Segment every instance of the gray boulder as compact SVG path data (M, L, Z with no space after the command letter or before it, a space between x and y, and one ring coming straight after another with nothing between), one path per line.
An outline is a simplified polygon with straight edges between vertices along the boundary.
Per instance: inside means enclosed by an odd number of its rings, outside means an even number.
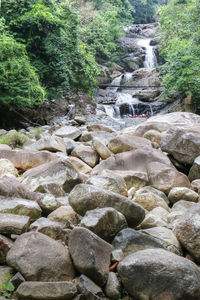
M12 240L11 240L6 237L2 235L0 235L0 264L2 265L6 264L6 256L8 252L11 248L13 245L13 244Z
M7 255L7 262L9 266L11 266L17 270L23 275L26 280L31 281L66 281L71 280L75 277L75 272L69 254L68 248L64 246L60 243L41 233L37 232L31 232L20 235L15 242L13 246L10 250Z
M129 295L139 300L149 299L154 300L161 300L165 299L174 300L198 300L200 293L200 270L194 263L182 257L162 249L146 249L148 250L143 250L128 256L118 264L118 272L123 284Z
M72 190L69 196L69 203L77 213L83 216L87 211L98 208L111 207L122 213L125 217L129 226L136 226L141 223L145 216L144 209L139 205L129 200L125 197L115 193L98 188L91 185L83 184L79 184Z
M27 231L29 226L30 220L31 219L27 216L22 216L13 214L9 214L5 213L7 214L0 214L0 233L3 234L9 235L14 234L21 234Z
M75 227L72 231L69 238L69 248L70 254L73 260L74 265L79 272L80 273L85 275L92 279L96 283L100 286L102 286L106 283L109 273L110 257L112 249L112 246L87 229L79 227L81 228Z

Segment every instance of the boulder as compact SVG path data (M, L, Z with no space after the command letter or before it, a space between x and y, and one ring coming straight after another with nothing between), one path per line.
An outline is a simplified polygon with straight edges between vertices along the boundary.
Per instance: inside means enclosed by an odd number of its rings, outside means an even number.
M127 198L118 194L98 188L91 185L85 184L80 184L75 187L72 191L69 196L69 203L77 213L83 216L87 211L98 208L111 207L122 213L125 217L129 225L134 227L141 223L145 216L144 210L141 206L136 203L134 203Z
M96 151L102 159L106 159L110 157L113 154L102 141L98 138L95 138L94 136L93 141L93 146Z
M69 192L74 186L82 181L80 175L72 165L72 164L67 161L63 159L59 159L53 161L49 163L44 164L40 166L27 171L21 176L20 180L23 184L28 185L30 186L30 190L33 191L37 189L41 184L46 183L55 183L62 187L63 188L65 192Z
M0 159L0 178L4 177L6 175L10 175L17 176L18 174L18 173L17 169L16 169L11 161L7 159Z
M0 233L3 234L8 235L15 234L19 234L19 235L27 231L29 226L30 220L31 219L27 216L24 216L12 214L4 213L6 214L0 214Z
M23 199L17 198L7 198L4 197L0 198L0 214L10 214L24 216L30 217L30 221L33 221L39 218L40 216L42 211L40 207L37 202ZM25 223L26 225L27 223L27 221L23 221L21 225L19 224L19 227L21 226L21 230L24 230L22 229ZM13 219L16 223L16 217L13 217ZM20 229L18 227L18 229L19 231ZM27 220L29 219L24 219Z
M77 293L77 289L75 285L71 282L67 281L53 282L36 282L31 281L27 282L23 282L18 288L16 292L16 296L21 299L25 299L54 300L60 300L64 299L65 300L72 299L75 294Z
M80 159L76 157L70 156L65 159L72 164L77 171L85 174L90 174L92 170L92 168L90 166Z
M192 181L196 179L200 179L200 156L196 157L190 170L189 173L188 177L190 181Z
M80 137L81 135L81 131L77 128L73 126L65 126L63 127L62 127L54 131L54 135L62 138L69 138L73 140L74 140Z
M0 234L0 265L2 265L6 264L6 258L8 251L12 248L13 244L12 240Z
M107 280L109 272L110 258L111 253L112 249L112 246L87 229L85 228L77 227L72 230L69 239L69 250L74 264L79 273L83 274L87 276L100 286L104 286Z
M101 140L105 145L108 145L109 141L115 137L116 135L117 134L108 132L102 131L86 132L88 131L84 132L83 132L81 137L80 140L82 142L86 142L91 141L95 138L97 138Z
M146 229L144 230L143 228L142 232L151 236L162 241L162 242L166 243L167 247L167 250L179 255L182 255L182 250L180 242L177 239L173 231L168 228L164 227L155 227L153 228Z
M35 200L36 201L41 198L41 195L37 193L31 192L28 186L26 185L21 184L18 180L12 177L4 176L6 177L0 178L0 196L9 197L13 197L31 200Z
M19 285L23 282L25 282L25 280L23 276L18 272L10 279L10 282L14 285L15 289L18 288Z
M129 295L139 300L147 299L156 300L168 299L171 300L189 300L187 299L195 300L199 299L200 291L200 270L194 263L186 259L168 251L161 249L149 249L145 250L142 250L128 256L118 264L118 272L123 284Z
M100 188L114 192L120 194L124 196L128 196L128 194L126 184L124 179L119 175L110 173L110 174L108 173L107 175L91 176L86 182L86 184L90 184Z
M121 297L121 292L122 288L120 283L117 277L116 273L112 272L110 272L108 278L105 288L105 292L106 296L110 299L120 299Z
M55 154L45 151L36 152L32 151L24 150L0 150L0 159L6 159L10 161L14 166L16 168L25 171L32 168L36 167L49 162L58 158L59 157Z
M30 149L34 151L40 151L45 150L53 152L61 152L66 153L66 145L63 139L57 136L46 136L41 138L34 143L29 146Z
M191 185L186 175L182 173L177 171L175 168L165 164L158 162L153 162L147 165L148 170L149 184L149 185L167 194L168 194L170 190L174 187L184 187L191 188Z
M150 228L160 226L164 227L168 227L168 221L169 211L168 211L162 207L156 207L146 214L145 218L141 224L140 225L141 228Z
M176 224L175 229L176 236L180 242L184 247L195 259L199 264L200 260L200 221L199 223L200 217L200 203L198 203L193 205L190 209L186 211L184 215L178 220Z
M95 174L100 174L106 169L114 171L133 171L145 173L144 172L148 173L147 172L147 168L150 163L155 162L159 162L172 168L173 168L173 166L170 161L168 157L159 150L151 148L147 148L145 149L139 149L122 153L117 154L107 159L102 161L93 169L92 174L97 175Z
M61 206L61 205L53 195L49 194L45 194L44 197L42 197L39 201L38 199L38 203L40 207L41 208L43 213L46 215L50 213L56 209Z
M36 190L36 192L42 193L46 194L45 193L51 194L56 197L63 197L65 196L65 192L64 191L58 184L54 183L44 183L40 185Z
M151 142L148 140L147 139L135 136L123 135L113 138L110 142L109 141L108 147L111 152L115 154L129 151L144 148L151 148Z
M199 194L190 189L185 187L176 187L172 189L169 194L168 197L171 203L174 203L179 201L180 200L184 200L194 202L198 202L199 198Z
M46 235L55 240L60 240L67 244L68 239L70 232L71 231L63 228L64 226L60 223L54 222L47 218L41 217L30 225L29 230L32 231L36 231Z
M75 272L70 258L68 248L62 245L62 244L43 234L38 232L31 232L20 235L10 250L7 255L7 261L8 265L13 267L21 273L27 281L45 281L49 282L54 281L66 281L71 280L75 277Z
M77 225L79 222L79 218L78 216L71 206L61 206L48 215L48 219L50 219L52 221L58 222L64 224L70 222L75 225Z
M168 227L172 229L174 229L176 225L176 224L183 215L185 215L189 209L195 205L195 204L196 203L183 200L179 200L181 201L176 202L173 206L170 213L167 218L168 223Z
M80 159L84 162L91 167L92 167L96 166L99 160L99 156L97 152L91 148L92 147L81 145L79 145L75 147L71 154L71 155L76 157Z
M115 133L115 130L113 128L100 124L91 124L93 125L89 125L88 124L87 129L89 132L94 131L103 131L111 133Z
M104 296L102 289L97 285L90 279L86 276L85 275L81 275L78 280L77 287L80 294L80 295L73 299L74 300L86 300L84 299L98 300L105 299Z
M144 135L143 137L151 141L152 142L154 142L160 145L161 140L163 136L159 131L152 129L153 130L148 130Z
M170 128L164 136L161 142L161 149L174 157L177 161L186 165L192 165L196 157L200 156L200 125L196 125L188 126L182 126L184 127L175 126L172 128Z
M112 240L119 231L127 227L127 223L125 217L120 213L116 210L110 207L106 207L108 208L98 208L94 210L87 211L85 215L82 219L80 225L90 230L103 239L109 242L112 241Z
M159 191L154 188L150 187L146 187L142 188L137 191L136 192L134 196L133 201L139 204L145 209L148 211L150 211L155 208L157 207L161 207L168 211L170 211L168 204L169 202L167 198L163 193Z
M195 179L197 180L193 180L191 183L192 189L199 194L200 194L200 179Z
M126 228L126 229L121 230L115 237L112 243L114 250L122 250L124 257L129 256L127 255L132 254L141 250L147 249L158 248L166 249L167 247L166 243L140 231L136 231L136 230L130 228Z

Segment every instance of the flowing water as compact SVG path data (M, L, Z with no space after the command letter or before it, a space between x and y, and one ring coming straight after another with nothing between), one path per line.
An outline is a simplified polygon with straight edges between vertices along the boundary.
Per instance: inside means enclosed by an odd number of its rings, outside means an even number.
M123 86L129 86L130 82L133 84L132 73L126 73L116 78L112 81L111 86L106 89L106 95L116 98L115 105L104 105L104 107L106 114L114 119L124 117L129 117L147 114L152 116L153 114L152 106L150 104L142 102L136 97L132 97L131 94L127 93ZM149 69L157 67L157 61L153 46L150 45L150 39L138 39L138 45L145 49L146 55L145 53L144 68ZM120 91L117 86L121 86Z

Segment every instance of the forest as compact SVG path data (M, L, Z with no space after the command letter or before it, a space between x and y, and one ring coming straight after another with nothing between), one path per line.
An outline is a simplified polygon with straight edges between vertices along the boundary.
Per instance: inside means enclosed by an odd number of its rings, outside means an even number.
M97 87L98 83L96 78L99 73L99 64L110 65L118 61L123 52L119 42L124 33L123 26L135 23L150 23L158 20L161 24L159 33L160 41L160 52L165 62L164 66L159 69L167 93L172 94L177 92L183 94L190 93L195 101L199 99L200 89L200 59L199 61L200 51L199 45L200 41L200 4L198 0L100 0L42 0L3 0L1 4L0 17L0 105L5 105L10 109L22 109L27 106L36 105L41 105L44 98L58 98L64 95L69 91L75 91L80 90L92 94Z

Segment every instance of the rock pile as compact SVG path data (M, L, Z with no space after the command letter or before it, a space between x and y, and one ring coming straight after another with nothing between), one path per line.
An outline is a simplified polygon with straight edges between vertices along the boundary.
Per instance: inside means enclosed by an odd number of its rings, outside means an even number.
M0 145L0 299L5 300L6 287L9 281L16 287L11 299L59 300L63 299L84 300L118 299L129 300L200 300L200 203L199 199L200 187L200 169L199 165L200 149L199 137L200 133L200 117L190 113L172 113L164 116L153 117L142 124L117 132L111 128L97 124L89 127L82 123L79 127L63 124L54 127L44 126L38 140L30 135L22 149L13 149Z

